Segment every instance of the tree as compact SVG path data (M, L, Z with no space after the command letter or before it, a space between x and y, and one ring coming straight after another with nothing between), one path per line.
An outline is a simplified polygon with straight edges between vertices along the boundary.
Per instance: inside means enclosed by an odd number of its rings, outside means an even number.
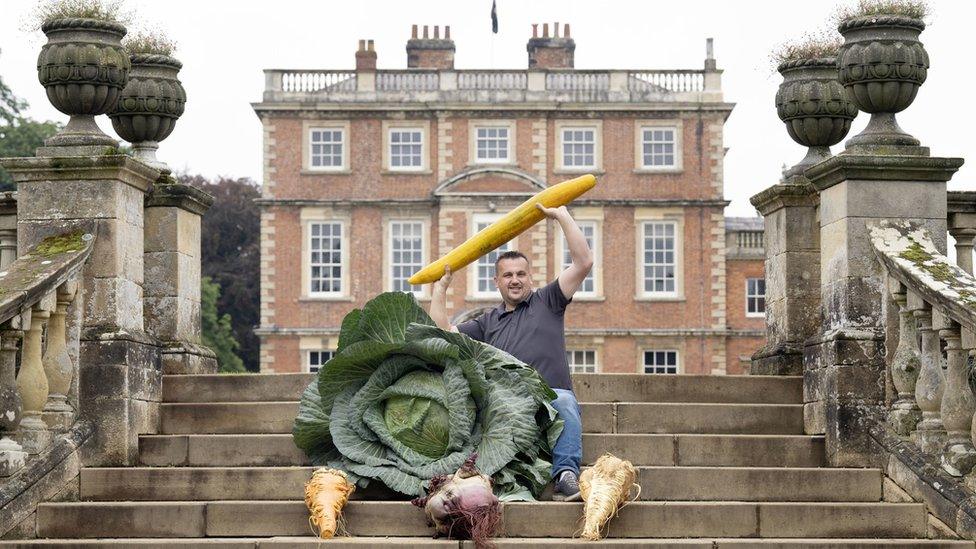
M217 303L220 293L220 286L212 281L209 277L201 277L201 295L202 337L204 344L216 353L220 372L245 372L243 361L236 354L240 343L235 339L231 324L231 317L227 314L218 314Z
M50 121L38 121L22 115L22 111L28 107L27 102L18 98L0 78L0 157L15 157L34 156L36 148L40 147L46 139L54 135L63 126L59 123ZM0 191L14 190L13 181L7 172L0 166Z
M229 315L234 334L240 345L238 353L248 371L258 371L259 341L253 330L259 323L260 292L259 271L260 265L259 235L260 223L259 210L254 201L260 194L257 184L248 178L233 178L220 177L213 181L199 175L178 175L179 182L202 189L215 197L214 206L203 216L201 238L203 275L209 277L220 286L221 292L217 302L217 311L222 315Z

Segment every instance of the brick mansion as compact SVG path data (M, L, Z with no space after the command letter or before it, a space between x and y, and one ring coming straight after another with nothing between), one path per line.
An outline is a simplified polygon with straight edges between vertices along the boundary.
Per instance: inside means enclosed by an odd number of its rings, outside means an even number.
M597 186L569 206L595 253L595 266L566 313L567 356L575 372L741 374L764 339L765 288L762 219L725 217L723 127L734 106L725 100L710 40L703 68L674 70L576 70L570 25L533 25L526 70L456 70L450 27L412 27L405 70L377 70L373 41L360 41L353 70L267 70L263 100L252 105L263 126L264 166L261 206L261 282L260 363L262 372L314 371L334 353L343 316L383 291L411 291L426 308L430 287L410 287L407 278L540 190L585 172L597 175ZM528 255L536 288L554 279L570 260L561 232L554 222L545 220L456 275L448 296L448 310L455 325L501 302L491 278L498 252L515 248Z

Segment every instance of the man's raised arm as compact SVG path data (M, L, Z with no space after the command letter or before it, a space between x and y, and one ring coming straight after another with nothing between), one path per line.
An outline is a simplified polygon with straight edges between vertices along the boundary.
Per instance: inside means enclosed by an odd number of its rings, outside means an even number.
M570 253L571 263L558 277L559 285L564 297L571 299L589 273L593 264L593 255L581 230L564 205L558 208L547 208L537 203L537 208L550 218L558 222L564 234Z
M458 331L455 327L450 324L446 309L446 293L452 279L452 275L449 265L445 269L445 275L440 279L432 284L431 295L431 301L429 313L431 318L439 328L448 331Z

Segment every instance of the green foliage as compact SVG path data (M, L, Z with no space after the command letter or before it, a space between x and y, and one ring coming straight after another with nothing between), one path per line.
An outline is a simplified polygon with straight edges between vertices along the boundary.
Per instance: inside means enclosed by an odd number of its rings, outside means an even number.
M254 200L260 196L259 187L249 178L234 179L223 177L211 180L199 175L194 176L183 174L177 177L180 183L194 186L214 196L214 203L202 218L201 242L203 275L208 276L221 287L221 294L217 302L217 309L220 314L229 314L236 339L241 344L238 353L248 371L258 372L259 342L253 328L260 323L259 239L260 229L260 216L258 207Z
M59 123L50 121L38 121L22 115L22 111L28 107L27 102L18 98L0 78L0 157L21 157L34 156L36 148L43 145L44 140L54 135L63 126ZM14 184L9 174L0 166L0 191L14 190Z
M123 8L123 3L119 0L44 0L38 4L33 13L32 20L34 29L38 29L46 22L64 18L78 18L93 19L125 24L132 20L132 14Z
M841 22L858 17L865 16L895 15L924 20L931 14L928 3L923 0L859 0L855 5L840 8L835 18Z
M168 56L172 55L176 48L176 43L160 31L153 30L151 31L139 31L124 38L122 42L123 47L131 54L139 53L164 55Z
M241 372L245 371L243 363L236 353L240 345L235 338L231 326L231 319L229 314L218 315L217 303L220 293L220 286L212 281L209 277L202 277L201 282L201 299L202 333L203 343L216 353L220 372L228 373Z
M505 352L461 334L439 330L410 293L386 292L371 300L360 310L354 310L343 319L337 352L303 393L293 432L295 443L308 454L313 464L340 468L361 486L376 478L395 491L414 496L421 495L434 476L454 473L472 453L477 453L477 469L494 478L494 489L502 500L530 500L539 495L549 481L551 447L564 426L550 403L556 396L535 370Z

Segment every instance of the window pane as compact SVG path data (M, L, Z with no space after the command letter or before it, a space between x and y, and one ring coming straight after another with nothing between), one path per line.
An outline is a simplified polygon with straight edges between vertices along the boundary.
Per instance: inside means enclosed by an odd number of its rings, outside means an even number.
M314 167L342 167L342 148L343 134L342 130L310 130L310 165Z
M676 130L673 128L659 128L657 129L646 129L642 130L642 161L644 167L672 167L676 165L675 161L676 141Z
M478 161L504 161L509 159L509 129L500 127L489 127L487 128L476 128L476 143L475 141L476 157Z
M397 291L412 292L418 295L422 293L422 287L418 285L409 285L408 278L423 267L422 257L423 243L423 223L419 221L390 221L391 274L392 290Z
M311 290L312 293L330 292L341 292L341 281L342 275L341 254L342 224L335 222L323 222L310 224L310 250L335 250L331 253L311 252L309 257Z
M595 167L595 158L593 152L595 149L595 130L591 129L577 129L564 129L562 133L563 145L562 149L563 157L562 164L566 167Z
M650 222L644 223L643 232L643 267L645 293L671 293L675 291L675 278L676 268L674 251L675 247L675 227L673 222Z
M422 132L414 129L406 130L394 129L390 131L390 149L389 153L390 163L390 167L422 167Z

